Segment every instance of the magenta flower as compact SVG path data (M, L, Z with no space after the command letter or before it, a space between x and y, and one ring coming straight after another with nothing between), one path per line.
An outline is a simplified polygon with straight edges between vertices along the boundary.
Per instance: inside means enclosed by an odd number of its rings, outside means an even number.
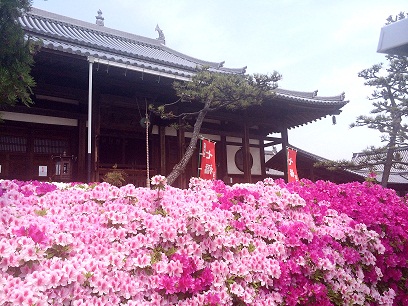
M164 275L160 280L160 288L164 289L167 295L168 294L172 294L176 292L177 292L176 287L176 283L175 278Z
M35 242L40 244L45 242L47 238L46 237L44 233L35 225L30 225L27 231L28 236L32 238L34 242Z
M14 232L18 237L25 236L27 235L27 231L25 227L23 226L21 227L17 230L14 230Z
M211 293L206 296L206 303L210 305L211 306L217 306L221 301L219 296L217 295L219 294L213 294Z
M46 243L47 239L47 238L43 232L35 225L30 225L28 228L22 227L17 230L14 231L14 232L18 237L25 236L30 237L33 241L37 243L42 244Z
M235 219L232 223L233 226L238 230L242 231L246 229L246 225L245 222L236 220Z
M178 291L181 292L185 293L191 291L193 290L191 290L193 286L194 280L192 276L188 274L183 274L178 280Z

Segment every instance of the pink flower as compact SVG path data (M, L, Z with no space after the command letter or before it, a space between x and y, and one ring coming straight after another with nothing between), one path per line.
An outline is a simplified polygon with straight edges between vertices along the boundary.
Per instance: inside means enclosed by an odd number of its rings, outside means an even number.
M173 260L168 263L166 271L166 274L170 276L177 276L179 277L183 272L183 267L182 263L178 261L173 261Z

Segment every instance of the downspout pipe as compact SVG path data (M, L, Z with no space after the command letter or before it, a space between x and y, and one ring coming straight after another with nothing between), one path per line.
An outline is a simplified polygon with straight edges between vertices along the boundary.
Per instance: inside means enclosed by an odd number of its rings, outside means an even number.
M87 180L89 184L91 182L92 172L92 102L93 94L92 96L93 88L93 64L95 59L92 57L88 57L89 67L89 74L88 95L88 127L87 154Z

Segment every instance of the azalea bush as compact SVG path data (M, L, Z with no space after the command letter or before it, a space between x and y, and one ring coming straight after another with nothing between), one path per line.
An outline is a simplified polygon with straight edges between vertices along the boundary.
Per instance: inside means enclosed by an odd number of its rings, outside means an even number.
M35 182L0 181L0 305L207 305L404 305L406 299L407 231L406 224L408 209L403 200L390 191L374 185L362 184L340 185L306 182L288 185L268 179L254 184L238 184L227 187L223 182L191 179L189 189L183 190L167 186L164 177L158 176L152 178L152 190L128 185L119 188L107 183L59 185Z
M402 305L408 305L408 212L406 198L397 197L393 189L385 189L378 185L369 181L362 184L356 182L338 185L328 181L319 181L315 183L307 180L286 184L281 180L277 182L280 186L300 195L306 202L308 207L313 211L316 203L326 202L330 203L330 207L341 213L345 213L357 222L365 224L367 228L376 232L385 248L384 254L379 254L376 258L376 264L381 270L383 276L378 285L379 288L392 288L396 294L395 304ZM371 269L367 269L365 278L370 278L372 273L375 272Z

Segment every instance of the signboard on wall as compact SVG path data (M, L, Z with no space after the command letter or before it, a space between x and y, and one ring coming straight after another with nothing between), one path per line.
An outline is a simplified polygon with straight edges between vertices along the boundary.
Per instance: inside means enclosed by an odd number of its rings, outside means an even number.
M41 177L46 177L47 175L47 166L39 166L39 174L37 174Z

